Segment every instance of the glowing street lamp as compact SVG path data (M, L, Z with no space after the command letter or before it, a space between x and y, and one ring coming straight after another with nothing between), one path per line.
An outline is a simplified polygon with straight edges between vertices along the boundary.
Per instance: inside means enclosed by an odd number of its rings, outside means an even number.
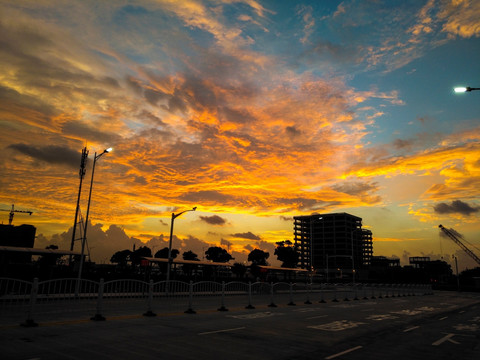
M470 92L476 90L480 90L480 88L464 87L455 87L454 90L455 93L459 93Z
M196 207L191 208L193 209L183 211L179 213L176 214L172 213L171 216L171 225L169 242L168 255L167 280L167 286L168 286L170 278L171 265L173 261L172 257L171 256L172 246L173 234L174 220L185 212L194 211L198 208Z
M92 169L91 181L90 185L88 202L86 216L82 241L81 248L81 255L79 268L78 275L78 280L82 279L81 278L84 260L84 252L85 244L87 236L87 230L89 214L90 206L92 191L96 161L103 155L112 151L113 149L114 148L110 148L106 149L101 153L97 155L95 151L94 158Z

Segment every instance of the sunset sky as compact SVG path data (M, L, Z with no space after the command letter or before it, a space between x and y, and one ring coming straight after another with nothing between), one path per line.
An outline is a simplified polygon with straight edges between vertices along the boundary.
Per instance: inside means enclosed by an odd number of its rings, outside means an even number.
M145 244L157 251L167 245L171 213L199 207L175 220L175 248L194 251L200 256L211 244L228 248L237 261L243 261L254 247L270 252L272 265L274 242L293 238L293 216L315 213L347 212L363 218L363 225L374 233L374 255L398 256L405 266L408 256L459 257L459 268L475 266L452 241L439 236L439 223L464 235L479 256L480 250L480 90L455 95L453 86L480 87L480 0L321 1L253 0L163 0L113 1L0 0L0 142L1 146L0 209L32 210L34 214L15 213L13 224L29 223L37 227L36 248L54 243L66 249L70 243L78 189L81 148L86 146L90 153L80 209L85 217L93 155L113 146L114 150L97 161L90 213L89 244L93 261L106 262L115 251ZM1 211L0 222L8 223L8 211Z

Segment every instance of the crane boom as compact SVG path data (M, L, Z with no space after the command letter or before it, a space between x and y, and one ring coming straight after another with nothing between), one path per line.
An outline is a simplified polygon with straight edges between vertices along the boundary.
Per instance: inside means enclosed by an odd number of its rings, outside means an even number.
M14 208L14 204L12 204L11 210L1 209L0 210L1 211L9 211L9 225L11 225L13 221L14 214L15 212L20 213L29 213L27 214L32 215L32 211L15 210Z
M458 245L471 257L480 265L480 258L477 256L460 241L452 232L441 225L439 225L439 228Z

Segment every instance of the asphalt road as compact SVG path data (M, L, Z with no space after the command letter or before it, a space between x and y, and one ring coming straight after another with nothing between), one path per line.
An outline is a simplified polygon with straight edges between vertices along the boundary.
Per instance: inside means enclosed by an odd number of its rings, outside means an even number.
M172 313L149 317L138 315L128 315L112 317L100 322L81 319L60 322L44 323L37 327L29 328L18 326L0 326L0 353L2 359L226 359L380 359L384 358L393 359L480 359L480 294L459 294L451 292L436 292L435 295L321 303L317 301L310 305L299 303L295 306L281 305L277 307L257 306L249 311L243 307L230 307L228 311L204 310L196 314Z

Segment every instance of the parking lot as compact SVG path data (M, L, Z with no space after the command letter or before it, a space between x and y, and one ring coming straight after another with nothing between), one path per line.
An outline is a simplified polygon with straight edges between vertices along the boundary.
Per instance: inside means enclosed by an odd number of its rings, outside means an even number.
M480 294L460 294L453 292L438 292L427 296L408 296L320 303L317 298L310 304L297 302L295 306L282 303L270 308L267 303L248 310L243 306L229 306L228 311L218 311L216 301L209 309L206 305L194 315L182 312L158 312L157 316L150 317L129 313L107 317L107 321L93 321L84 317L42 322L38 327L23 327L16 324L0 326L0 349L3 359L131 359L135 358L150 359L166 358L173 359L328 359L356 359L401 358L418 359L433 356L437 359L469 359L480 358Z

